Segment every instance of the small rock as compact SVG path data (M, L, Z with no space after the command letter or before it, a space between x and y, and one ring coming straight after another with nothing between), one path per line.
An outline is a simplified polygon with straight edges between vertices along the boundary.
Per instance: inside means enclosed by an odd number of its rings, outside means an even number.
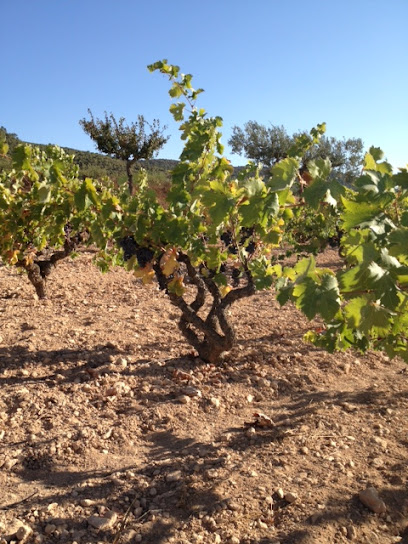
M18 462L18 458L9 458L4 462L3 467L5 470L9 470L15 466Z
M57 528L56 525L52 524L47 524L44 530L44 534L49 535L53 534Z
M384 464L384 463L383 459L379 457L376 457L372 459L371 463L375 468L379 468L383 466Z
M386 506L383 500L379 496L377 490L373 487L369 487L359 493L359 498L362 503L371 510L376 513L379 514L386 512Z
M346 535L349 540L355 540L357 537L357 533L356 528L352 525L348 525L346 528L347 531Z
M289 493L285 493L284 497L285 501L289 503L290 504L294 503L298 498L297 494L296 493L288 492Z
M202 394L201 390L193 386L187 386L182 389L182 394L187 396L190 397L200 397L203 395Z
M388 444L386 440L380 437L377 437L377 436L373 438L373 442L377 444L381 449L386 450L388 446Z
M322 515L321 512L315 512L309 518L311 523L314 524L319 520Z
M213 396L210 400L210 402L215 408L219 408L220 406L220 400L218 398L214 397Z
M261 529L268 529L268 525L266 523L259 519L257 523L258 527Z
M269 495L265 497L265 499L266 503L270 505L271 506L273 505L274 501L273 502L273 497Z
M88 507L94 505L95 503L95 501L91 499L83 499L80 501L80 505L84 507Z
M95 528L99 530L107 530L112 528L116 524L117 518L117 514L111 511L106 511L103 517L93 515L88 518L88 524Z
M173 482L180 481L182 478L182 473L180 470L176 470L167 474L166 479L167 482Z
M278 488L276 491L276 493L280 499L283 499L285 495L283 490L282 488Z
M128 363L127 359L123 358L124 357L119 357L116 361L116 365L121 369L126 369L128 365Z
M256 435L256 429L252 426L248 428L245 434L246 434L247 437L252 437Z
M177 398L178 402L182 404L187 404L191 402L191 398L189 396L185 395L182 395Z
M17 539L20 543L24 543L29 539L32 532L32 528L26 525L21 525L18 529L15 535Z

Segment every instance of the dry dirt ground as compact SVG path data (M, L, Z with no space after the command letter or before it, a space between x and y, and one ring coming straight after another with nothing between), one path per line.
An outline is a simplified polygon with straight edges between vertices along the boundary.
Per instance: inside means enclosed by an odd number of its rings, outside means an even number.
M61 262L49 280L49 300L37 301L31 284L16 272L0 266L0 542L66 543L73 544L121 543L240 544L382 543L408 542L408 493L407 489L408 401L406 364L373 352L363 356L354 352L330 355L301 341L309 324L291 306L280 308L269 291L238 302L230 312L238 334L237 344L219 366L210 366L197 359L179 333L176 324L177 311L157 289L145 287L124 270L116 269L103 276L92 264L93 253L84 251L78 259ZM368 487L375 487L387 512L375 513L362 503L358 494ZM336 253L327 251L322 260L335 265Z

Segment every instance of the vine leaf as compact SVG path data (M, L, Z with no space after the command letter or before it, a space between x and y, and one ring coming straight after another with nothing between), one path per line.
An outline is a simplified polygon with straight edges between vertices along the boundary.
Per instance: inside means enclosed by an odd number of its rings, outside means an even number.
M160 266L163 273L166 277L173 275L175 271L179 268L179 264L177 260L178 254L176 248L169 248L165 253L160 260Z
M154 281L155 277L155 272L154 272L152 263L148 263L144 268L139 268L134 270L134 273L135 277L141 279L144 285L150 284Z

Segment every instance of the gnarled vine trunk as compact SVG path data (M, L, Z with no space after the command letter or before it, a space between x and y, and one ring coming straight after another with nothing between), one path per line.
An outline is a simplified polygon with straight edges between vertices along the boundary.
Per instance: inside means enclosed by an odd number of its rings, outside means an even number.
M182 314L178 325L180 330L185 338L198 353L199 357L205 361L213 364L218 362L223 354L231 349L235 342L235 332L227 317L226 312L229 306L236 300L255 294L255 289L250 270L245 270L247 284L243 287L232 290L223 298L217 285L211 278L203 278L192 265L187 255L180 254L178 260L186 265L188 276L197 291L195 299L189 304L183 297L171 292L167 289L168 280L163 274L158 264L154 266L160 287L165 290L173 304L180 309ZM198 315L208 298L212 299L206 318Z
M84 233L80 233L72 237L67 236L62 250L54 251L49 257L45 257L40 254L36 256L32 262L22 261L16 265L25 269L29 280L35 288L37 296L41 299L47 298L46 281L58 261L63 259L70 255L76 248L79 243L84 240Z

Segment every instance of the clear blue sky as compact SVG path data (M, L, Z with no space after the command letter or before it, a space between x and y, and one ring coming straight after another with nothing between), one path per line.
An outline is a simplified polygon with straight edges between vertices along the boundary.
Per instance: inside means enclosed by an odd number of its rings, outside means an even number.
M158 156L177 159L182 148L177 129L169 114L168 81L158 73L150 74L145 66L164 57L194 76L193 85L206 89L198 103L212 115L219 115L224 119L223 138L227 155L234 164L245 164L245 159L231 155L227 143L232 127L253 120L266 124L284 125L290 134L326 121L327 134L338 138L361 137L366 147L373 145L381 147L394 167L403 166L408 162L408 0L209 0L194 3L186 0L1 0L0 124L24 140L39 143L55 143L83 150L95 150L93 143L78 124L90 108L96 117L102 117L105 110L131 122L141 113L150 121L156 118L167 125L171 138Z

